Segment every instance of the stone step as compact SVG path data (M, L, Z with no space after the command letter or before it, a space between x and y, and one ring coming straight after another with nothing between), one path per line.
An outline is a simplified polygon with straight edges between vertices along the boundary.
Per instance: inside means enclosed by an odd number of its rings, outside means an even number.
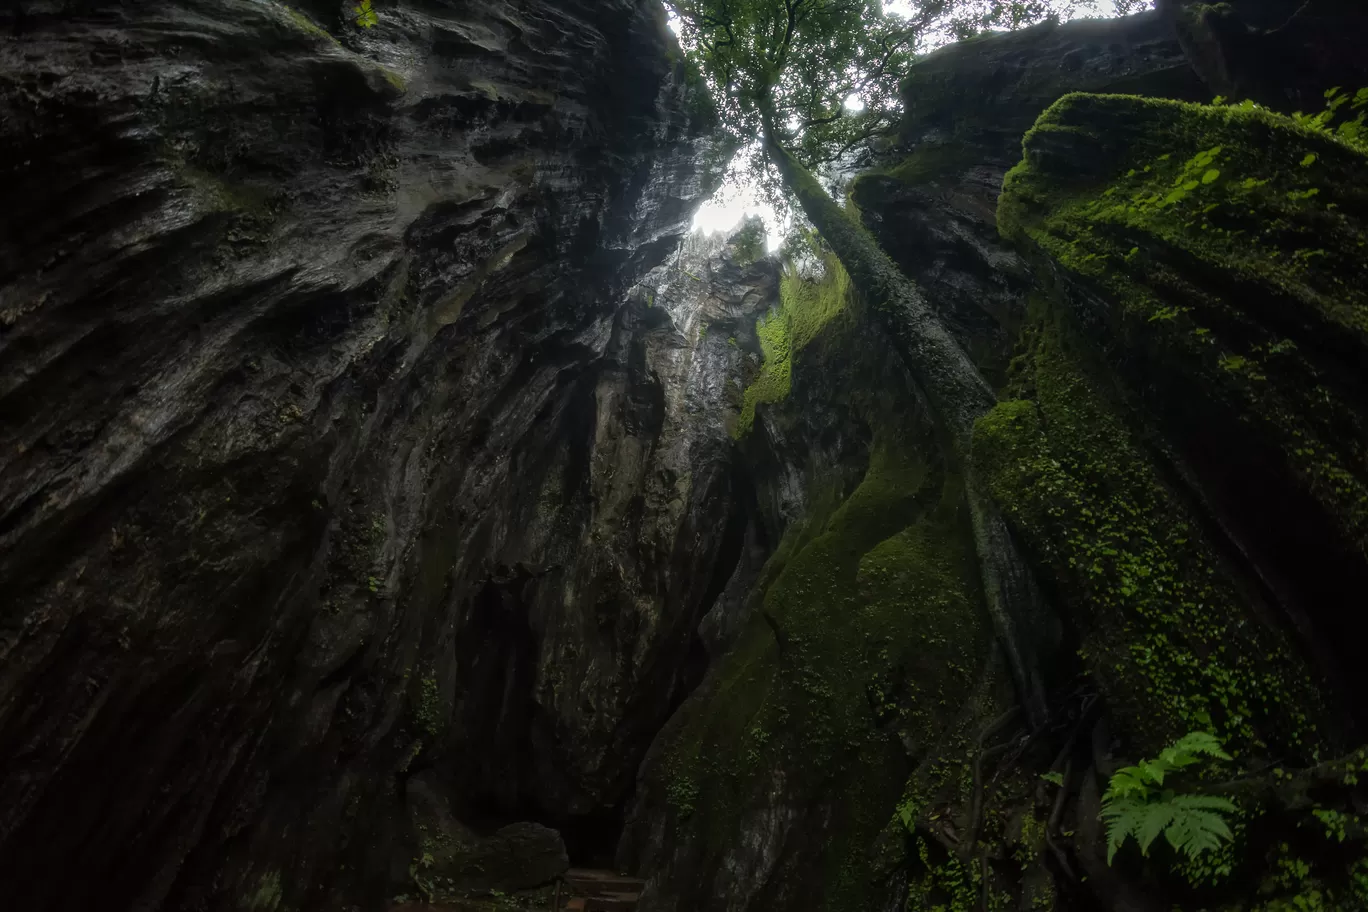
M571 869L564 876L563 895L566 897L561 912L634 912L645 885L645 881L606 870L588 869Z
M562 906L562 912L633 912L637 907L639 899L639 894L622 895L613 896L572 897Z
M631 883L644 883L639 879L607 870L589 869L578 869L572 868L565 873L564 878L568 883L582 883L587 885L624 882Z

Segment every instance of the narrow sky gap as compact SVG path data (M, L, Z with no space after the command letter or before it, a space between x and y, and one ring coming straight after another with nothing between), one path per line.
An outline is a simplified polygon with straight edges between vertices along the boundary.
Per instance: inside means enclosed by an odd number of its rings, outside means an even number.
M780 224L776 211L743 183L736 168L729 168L722 184L716 192L696 213L692 225L693 231L704 233L730 232L748 215L758 215L764 220L768 231L767 248L772 252L779 248L785 226ZM1114 0L1095 0L1095 8L1079 10L1063 18L1114 18L1117 14ZM885 0L884 8L887 13L904 16L909 14L913 0ZM863 109L865 103L856 94L846 100L847 109L856 112ZM672 13L668 13L669 28L678 36L682 29L680 20ZM948 37L936 44L941 45L950 43Z

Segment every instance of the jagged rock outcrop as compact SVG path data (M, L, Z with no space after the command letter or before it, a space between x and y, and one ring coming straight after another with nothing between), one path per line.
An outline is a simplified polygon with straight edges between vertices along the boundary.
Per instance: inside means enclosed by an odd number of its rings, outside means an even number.
M1362 764L1362 666L1350 644L1363 638L1362 618L1325 607L1330 591L1352 592L1364 585L1365 398L1358 370L1363 345L1366 145L1268 112L1128 97L1069 95L1046 111L1024 140L1024 160L1007 177L999 212L1000 227L1037 266L1038 290L1005 401L978 423L974 457L1068 619L1100 720L1116 739L1070 756L1051 814L1071 858L1101 903L1120 908L1277 910L1317 902L1336 909L1366 906L1362 830L1325 828L1318 821L1351 819L1365 799L1356 774ZM1121 757L1152 756L1189 731L1212 731L1235 756L1226 767L1164 786L1190 796L1239 795L1238 828L1230 846L1197 861L1161 847L1144 866L1127 846L1113 866L1097 816L1100 797ZM1283 781L1316 783L1315 804L1273 786Z
M0 894L23 909L334 908L381 901L422 846L404 807L406 775L435 775L451 789L454 815L484 833L522 819L562 826L573 855L614 837L614 817L650 739L699 673L697 622L735 566L749 508L726 461L721 396L682 385L701 350L717 385L744 353L683 337L630 292L675 249L722 162L707 100L690 84L658 5L627 0L377 6L379 24L362 30L339 3L176 0L59 4L27 0L0 13L0 167L9 187L0 226L0 581Z

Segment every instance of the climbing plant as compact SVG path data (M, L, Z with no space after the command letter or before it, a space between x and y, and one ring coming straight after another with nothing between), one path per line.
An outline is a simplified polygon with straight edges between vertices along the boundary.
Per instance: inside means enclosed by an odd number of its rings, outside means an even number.
M353 8L354 22L358 27L367 28L371 28L378 24L379 19L378 14L372 7L372 0L360 0L359 4Z

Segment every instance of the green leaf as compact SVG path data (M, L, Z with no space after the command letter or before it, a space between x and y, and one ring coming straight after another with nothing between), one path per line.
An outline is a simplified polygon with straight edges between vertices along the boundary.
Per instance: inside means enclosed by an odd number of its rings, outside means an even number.
M1200 755L1226 760L1231 760L1230 755L1223 751L1221 742L1213 733L1202 731L1197 731L1188 734L1173 744L1170 749L1195 758Z
M1106 822L1108 834L1108 863L1110 865L1117 850L1124 842L1126 837L1137 831L1144 818L1146 805L1143 801L1128 799L1104 803L1100 816Z
M1117 771L1110 780L1104 801L1109 798L1118 799L1124 799L1136 796L1146 796L1149 791L1149 786L1140 768L1132 766L1123 768Z
M1217 169L1209 169L1203 173L1201 180L1202 184L1210 184L1219 178L1221 172Z
M1146 806L1134 835L1141 848L1142 854L1147 856L1150 846L1157 837L1169 827L1175 815L1175 809L1170 805L1159 803Z
M1052 771L1043 774L1039 777L1043 780L1062 787L1064 783L1063 775L1056 771Z
M1191 857L1218 848L1222 841L1230 841L1234 837L1221 815L1207 811L1189 809L1183 810L1175 809L1173 820L1164 832L1165 838L1174 849Z
M1314 164L1317 159L1317 155L1314 153L1309 153L1301 160L1301 167L1308 167Z
M378 15L372 7L372 0L360 0L360 4L353 8L354 16L354 20L357 25L364 28L370 28L379 23Z

